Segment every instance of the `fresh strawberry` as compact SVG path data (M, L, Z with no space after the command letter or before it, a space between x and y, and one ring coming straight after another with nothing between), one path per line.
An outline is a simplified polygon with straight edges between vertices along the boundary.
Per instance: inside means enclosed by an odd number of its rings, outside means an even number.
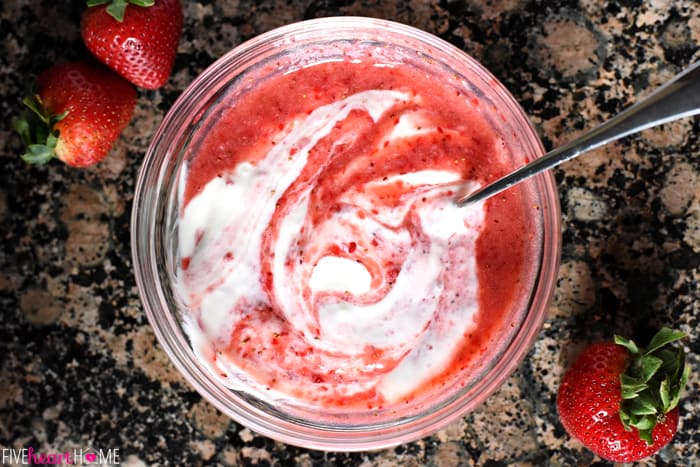
M183 17L180 0L87 0L88 7L82 17L81 32L85 45L97 58L136 85L143 88L154 89L162 87L170 75L181 33Z
M58 64L37 75L34 96L23 101L30 110L25 117L14 122L14 128L19 133L27 147L27 151L22 157L26 162L43 164L55 157L73 167L85 167L98 162L105 157L131 118L135 107L136 95L134 87L120 76L101 65L78 62Z
M678 421L678 405L681 392L686 383L689 370L682 347L673 344L686 336L663 327L652 339L646 350L640 349L631 341L615 335L615 343L602 343L591 345L582 352L565 375L559 391L557 404L561 422L568 432L601 457L616 462L632 462L648 456L658 451L672 439L676 432Z

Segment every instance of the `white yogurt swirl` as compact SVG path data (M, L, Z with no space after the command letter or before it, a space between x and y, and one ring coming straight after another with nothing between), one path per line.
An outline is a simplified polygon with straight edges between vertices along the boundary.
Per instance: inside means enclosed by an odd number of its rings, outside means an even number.
M421 98L393 90L373 90L356 93L301 116L281 131L273 148L255 163L240 162L233 172L214 178L185 206L178 224L180 257L188 262L179 272L179 294L192 312L186 328L196 352L232 388L255 386L262 390L275 381L275 390L284 395L285 388L300 384L309 367L320 375L315 383L336 394L348 396L365 391L376 391L385 401L398 401L446 369L464 337L473 328L478 306L478 285L475 248L484 220L483 204L457 208L452 201L454 185L463 181L459 173L446 170L421 170L365 181L346 190L337 198L338 209L315 224L312 205L318 185L324 183L324 163L309 174L307 165L313 148L353 112L366 113L375 123L388 112L401 113L397 124L380 139L375 151L391 150L397 143L434 132L428 116L412 110L396 110L399 105ZM285 335L286 350L265 356L232 355L231 348L242 347L231 339L263 346L267 336ZM328 163L358 136L350 129L331 147ZM271 309L264 319L255 314L260 309ZM255 366L263 376L250 373ZM386 201L387 192L397 199ZM320 389L311 384L310 393Z

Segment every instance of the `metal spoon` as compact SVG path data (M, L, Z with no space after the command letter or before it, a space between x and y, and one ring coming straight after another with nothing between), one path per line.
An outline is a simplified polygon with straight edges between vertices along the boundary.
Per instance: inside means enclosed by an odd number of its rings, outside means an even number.
M599 126L561 147L554 149L543 156L501 178L482 187L474 192L458 195L455 201L459 206L485 199L513 186L535 175L576 157L588 151L636 132L682 118L700 114L700 61L693 64L648 96Z

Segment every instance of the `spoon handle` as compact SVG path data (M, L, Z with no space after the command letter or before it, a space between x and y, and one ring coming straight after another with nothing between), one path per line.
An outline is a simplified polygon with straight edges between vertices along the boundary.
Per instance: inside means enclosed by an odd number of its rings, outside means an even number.
M474 192L460 196L456 200L458 206L486 199L528 178L574 158L583 153L636 132L685 117L693 116L700 113L700 61L693 64L648 96L602 124L565 145L551 151L543 156Z

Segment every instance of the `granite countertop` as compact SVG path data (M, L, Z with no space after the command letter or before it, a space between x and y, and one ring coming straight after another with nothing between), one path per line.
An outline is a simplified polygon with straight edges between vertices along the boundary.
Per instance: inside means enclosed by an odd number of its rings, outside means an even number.
M140 91L135 116L107 159L93 168L76 171L57 162L30 168L19 159L20 142L9 126L34 75L54 62L88 57L78 31L83 2L50 2L46 0L6 0L0 3L0 81L2 125L0 134L0 447L4 450L32 449L46 453L82 449L112 450L125 465L481 465L608 465L566 435L555 413L555 393L566 364L585 343L610 337L613 332L644 337L663 324L688 332L687 348L693 372L681 409L680 431L671 444L642 465L697 465L700 461L700 358L698 285L700 278L700 119L682 120L608 146L556 169L563 215L563 253L556 293L543 328L529 355L503 387L480 408L431 437L386 451L353 454L315 452L288 446L261 437L221 415L183 380L157 343L139 302L130 259L129 218L137 170L155 129L178 95L198 73L235 45L274 27L306 18L336 15L365 15L401 21L439 35L484 63L520 101L548 148L564 143L628 105L700 57L700 4L695 0L559 0L555 1L493 0L218 1L212 2L183 1L185 28L171 79L160 91Z

